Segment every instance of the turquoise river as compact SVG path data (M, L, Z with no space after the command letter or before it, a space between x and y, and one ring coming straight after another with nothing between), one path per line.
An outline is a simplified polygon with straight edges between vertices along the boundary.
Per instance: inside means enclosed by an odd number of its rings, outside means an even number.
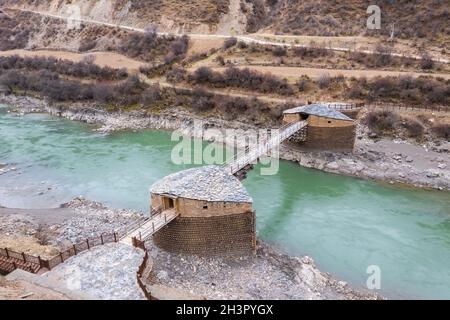
M293 163L282 161L278 175L262 176L254 169L244 183L253 198L257 214L257 226L259 237L293 255L310 255L320 269L359 288L366 288L367 267L375 265L381 270L381 288L379 292L389 298L427 298L450 299L450 193L408 189L305 169ZM7 112L7 106L0 106L0 162L18 168L0 176L0 204L7 207L40 208L56 206L78 195L115 207L148 210L148 186L166 175L185 168L171 163L171 151L176 142L172 142L169 133L156 131L126 132L106 135L95 132L92 126L39 114L28 115L20 117Z

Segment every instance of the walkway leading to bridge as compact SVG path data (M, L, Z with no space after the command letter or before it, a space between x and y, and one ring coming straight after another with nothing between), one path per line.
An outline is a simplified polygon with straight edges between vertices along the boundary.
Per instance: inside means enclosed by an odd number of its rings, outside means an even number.
M241 153L236 155L232 160L228 162L223 165L224 169L233 175L237 173L249 165L255 163L260 157L269 153L273 149L279 146L281 143L289 138L299 131L307 126L307 121L298 121L300 122L290 123L280 128L278 134L272 136L263 144L255 148L248 150L246 150Z

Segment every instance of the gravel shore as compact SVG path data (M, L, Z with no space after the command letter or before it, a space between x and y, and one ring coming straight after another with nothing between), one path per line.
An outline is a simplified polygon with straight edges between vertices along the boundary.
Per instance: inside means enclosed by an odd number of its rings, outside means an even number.
M107 234L124 228L143 218L143 213L131 210L121 209L111 209L97 202L78 197L69 202L62 205L61 208L45 209L16 209L0 208L0 233L3 235L19 237L42 237L46 239L40 241L61 249L88 238L98 237L102 234Z
M319 271L310 257L292 257L259 240L256 256L232 257L224 258L174 254L164 251L153 245L151 239L147 244L153 262L152 282L180 290L192 295L212 299L376 299L381 297L376 294L354 290L346 282L333 279L330 275ZM48 273L47 278L64 286L77 285L80 291L100 299L140 299L141 297L136 289L136 271L142 260L142 252L130 246L121 244L112 244L105 246L100 246L71 258L65 263ZM49 214L58 215L58 210L66 214L66 220L55 223L45 217L48 224L46 230L51 248L61 248L74 241L98 235L103 232L110 232L139 219L142 214L131 210L110 209L99 203L80 198L76 198L61 208L48 210ZM30 246L30 239L37 236L39 224L42 223L42 208L35 217L32 209L20 211L3 208L0 212L0 234L19 240L11 245ZM49 246L40 246L35 238L33 245L35 251L30 253L39 254L39 250L48 250ZM18 251L27 248L12 247Z
M256 256L230 257L202 257L169 253L158 248L149 241L148 246L153 262L153 272L148 280L149 283L161 285L180 290L197 297L211 299L238 299L253 300L276 299L287 300L352 299L383 299L379 295L366 291L358 291L352 288L345 282L334 279L328 274L321 272L315 265L313 259L307 256L301 257L292 257L262 241L258 241Z

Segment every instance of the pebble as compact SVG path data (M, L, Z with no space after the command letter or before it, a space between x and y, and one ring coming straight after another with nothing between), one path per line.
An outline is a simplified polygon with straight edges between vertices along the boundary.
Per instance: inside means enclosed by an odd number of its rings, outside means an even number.
M436 178L440 176L440 172L434 169L430 169L426 171L426 176L429 178Z
M335 170L339 169L339 166L337 162L335 161L328 163L326 166L328 169Z
M82 197L78 197L67 203L62 206L71 208L76 210L77 214L76 216L63 222L59 227L59 234L56 240L58 244L68 240L74 243L81 241L88 237L96 237L102 234L122 230L127 226L143 218L143 214L132 210L116 209L111 209L98 202L87 200Z

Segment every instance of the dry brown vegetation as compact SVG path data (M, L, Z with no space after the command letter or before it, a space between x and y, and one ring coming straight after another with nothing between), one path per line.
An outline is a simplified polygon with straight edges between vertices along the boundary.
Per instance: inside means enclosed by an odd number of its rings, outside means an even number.
M236 64L259 66L282 66L297 67L328 68L331 66L336 69L357 70L365 70L369 69L423 72L450 72L450 68L448 64L433 62L425 52L422 59L416 59L405 57L398 57L388 55L394 51L390 43L379 43L375 48L375 54L364 53L355 51L345 52L338 52L330 50L311 41L307 47L294 47L296 48L266 46L257 44L246 44L240 41L237 46L226 51L220 53L225 61L237 61ZM242 57L245 57L245 61L242 61Z
M182 24L189 23L194 23L217 24L219 21L222 15L228 12L229 0L183 0L182 2L175 0L154 0L150 1L146 0L136 0L132 2L130 10L132 13L136 13L139 18L149 21L158 21L161 16L165 16L173 20L178 21ZM120 1L116 1L116 6L119 10L127 1Z
M301 35L324 36L364 35L379 37L389 37L394 23L394 38L407 39L417 39L421 41L436 43L448 47L449 43L448 35L450 26L447 22L450 18L448 0L375 0L370 2L362 0L241 0L240 5L240 10L247 18L246 32L255 32L266 30L272 33ZM208 26L210 30L214 30L224 15L228 13L230 0L136 0L132 1L124 0L114 0L111 5L114 11L111 17L111 22L121 22L121 10L127 11L129 16L140 26L144 25L151 21L173 29L182 28L190 31L202 26ZM368 15L366 11L369 5L377 5L381 8L382 16L381 30L367 30L366 23ZM30 8L44 10L49 7L49 1L35 0L3 0L5 4L14 5L20 4ZM61 9L64 4L74 3L74 0L60 0L57 7Z
M291 85L287 81L286 79L282 79L269 74L265 74L247 69L240 69L232 67L227 68L223 73L214 71L207 67L201 67L188 76L188 81L193 84L201 84L221 88L231 87L232 88L238 88L265 93L274 93L282 95L293 95L294 91Z
M395 136L405 138L412 138L418 141L420 141L427 137L444 139L450 142L450 124L446 124L434 121L429 121L426 116L421 114L417 115L410 114L410 115L403 114L390 110L370 110L363 120L366 124L371 132L381 136Z
M276 32L287 34L294 34L328 36L356 35L363 34L371 36L390 36L391 24L395 22L395 37L406 39L419 38L439 42L449 42L448 35L450 26L447 22L449 18L448 0L375 0L370 2L359 0L313 0L281 0L268 22L268 26ZM366 11L369 4L378 5L382 12L382 30L367 30L366 25L367 15Z
M23 48L27 46L30 37L38 30L37 26L33 22L33 15L28 13L22 13L15 19L5 15L0 16L0 50L2 51ZM28 25L24 23L20 23L19 20L28 21Z
M201 89L189 90L166 88L155 85L149 85L139 80L138 76L130 76L126 80L113 82L88 84L78 80L67 80L60 77L58 73L46 70L32 71L25 69L14 69L4 70L0 69L0 86L11 88L12 93L23 94L32 94L47 98L52 102L79 102L92 103L109 111L130 110L138 109L142 111L154 112L156 110L163 110L167 108L180 107L186 108L196 113L206 114L211 112L216 116L220 115L227 119L239 119L254 122L255 124L263 122L272 123L279 121L281 113L276 112L267 104L255 98L225 97L214 94Z
M125 31L117 28L87 24L81 24L81 30L66 29L66 21L41 16L27 12L11 11L8 16L0 16L0 51L25 48L52 48L65 50L70 48L74 51L87 52L94 50L111 51L118 52L132 58L151 63L159 63L176 58L186 53L188 44L186 40L171 36L157 37L154 29L144 33Z
M228 12L229 0L185 0L181 1L177 0L135 0L131 1L125 0L111 0L115 12L120 12L124 9L128 9L129 15L134 16L140 21L158 21L163 17L175 21L176 25L195 26L200 23L210 25L216 25L222 16ZM49 7L49 1L37 0L4 0L0 2L10 5L16 5L19 3L25 5L29 8L37 8L44 9ZM58 2L58 7L62 7L62 5L67 4L76 3L76 1L70 0L62 0ZM120 18L113 15L110 19Z
M186 77L185 71L177 70L177 74L184 75L177 78L177 82L185 80L191 84L200 84L215 88L234 88L241 91L254 92L259 92L272 95L295 96L305 99L310 97L314 100L322 100L321 97L329 97L342 100L355 101L397 103L424 107L433 105L450 106L450 81L441 78L425 77L397 76L375 77L371 79L361 78L346 78L341 75L331 77L325 73L316 79L305 76L301 76L293 87L286 79L269 74L253 71L246 68L237 68L230 66L222 72L214 71L207 67L200 67Z
M51 72L55 72L64 75L79 78L83 78L101 80L118 80L126 78L129 75L125 69L115 69L108 67L100 67L92 62L95 62L88 57L85 61L77 62L73 62L69 60L64 60L51 57L22 57L15 55L0 57L0 69L2 73L6 72L8 70L19 70L38 71L43 70Z

